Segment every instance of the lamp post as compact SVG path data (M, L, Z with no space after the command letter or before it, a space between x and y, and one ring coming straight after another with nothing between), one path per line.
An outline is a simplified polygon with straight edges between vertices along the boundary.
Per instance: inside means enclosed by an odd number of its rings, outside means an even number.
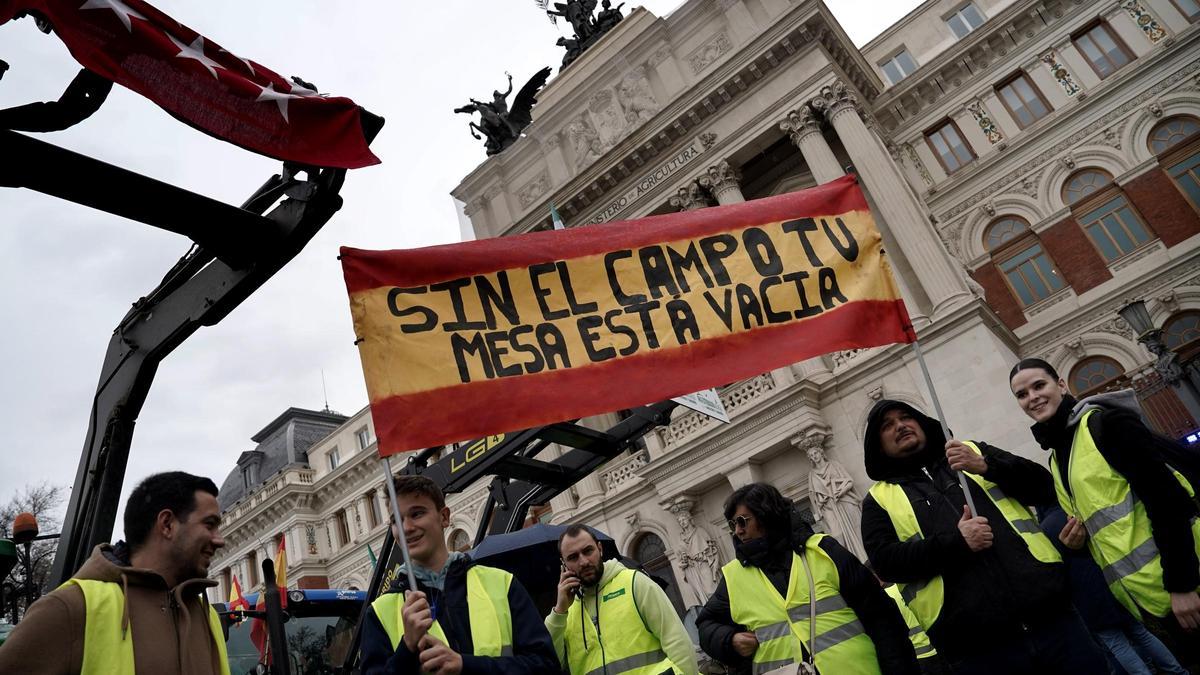
M1186 367L1179 363L1179 356L1162 341L1162 329L1155 326L1143 300L1131 299L1117 312L1130 326L1137 336L1137 341L1145 346L1156 358L1155 368L1166 381L1173 388L1195 423L1200 424L1200 368Z
M31 513L25 512L17 515L14 519L12 526L12 543L23 546L24 552L22 561L25 572L23 585L12 589L13 599L13 624L18 623L17 606L18 593L23 592L26 601L25 606L26 612L33 602L37 599L38 587L33 578L33 565L31 549L33 542L58 538L60 534L53 534L39 535L39 528L36 517Z

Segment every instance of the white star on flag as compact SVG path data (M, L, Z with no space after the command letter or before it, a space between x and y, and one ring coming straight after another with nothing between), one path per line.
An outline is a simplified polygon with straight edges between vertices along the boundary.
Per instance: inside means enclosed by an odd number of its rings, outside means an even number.
M107 9L113 11L122 22L128 31L132 31L131 17L135 17L147 21L149 20L137 11L132 9L120 0L88 0L80 7L80 11L91 9Z
M199 36L189 45L184 44L168 33L167 36L170 40L180 51L176 54L176 58L181 58L197 60L204 67L217 79L216 68L225 68L207 56L204 52L204 38Z
M281 114L286 122L290 124L288 117L288 99L299 98L303 98L302 96L290 93L275 91L273 83L269 82L265 88L260 86L261 92L255 102L270 101L275 101Z

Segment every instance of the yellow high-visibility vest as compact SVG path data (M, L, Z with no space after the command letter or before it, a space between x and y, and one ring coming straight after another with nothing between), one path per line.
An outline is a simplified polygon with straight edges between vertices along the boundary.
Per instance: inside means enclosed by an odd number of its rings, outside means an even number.
M1032 512L1022 503L1009 497L994 483L973 473L963 472L966 476L980 486L1000 512L1010 527L1019 535L1035 558L1044 563L1062 562L1061 555L1041 530ZM887 513L901 542L924 538L910 501L899 484L879 480L869 489L869 493ZM929 579L907 583L897 583L900 594L926 631L937 621L944 602L944 581L939 575ZM963 441L965 445L977 453L982 454L975 442Z
M934 657L937 653L925 631L914 614L904 601L897 585L891 584L884 589L887 594L896 604L898 609L908 628L908 635L918 659Z
M84 596L85 606L85 633L81 675L135 675L135 663L132 628L125 630L122 625L124 605L124 591L119 583L85 579L70 579L62 585L72 584L80 588ZM226 648L219 618L215 610L209 605L208 620L209 628L217 648L221 675L230 675Z
M875 647L855 613L846 603L840 592L840 581L835 562L818 546L825 535L815 535L806 542L805 552L815 591L815 643L811 644L809 584L801 557L793 552L787 598L783 597L761 570L734 560L722 567L728 593L732 620L754 632L759 643L753 658L753 674L759 675L803 660L802 646L812 654L818 671L838 675L876 675L880 673Z
M1095 410L1085 412L1074 433L1065 481L1060 471L1056 453L1052 454L1051 469L1060 506L1083 524L1088 534L1088 548L1094 560L1100 567L1114 597L1135 616L1140 616L1139 607L1154 616L1163 617L1171 612L1170 597L1163 585L1161 558L1152 533L1150 520L1143 504L1130 487L1126 479L1109 465L1098 448L1088 426L1088 421ZM1200 555L1200 520L1192 520L1193 544ZM1181 474L1174 472L1176 478L1190 495L1194 495L1192 486Z
M512 652L512 619L507 597L513 576L506 571L481 565L474 565L468 568L466 577L468 606L473 652L475 656L510 656ZM372 603L372 609L380 621L391 642L393 650L397 648L403 638L403 623L401 611L403 606L402 593L385 593ZM435 619L427 633L446 643L447 639L439 621Z
M668 659L657 636L653 635L646 626L639 610L634 592L635 570L625 569L615 575L597 591L596 617L582 617L582 598L573 602L568 609L564 637L570 675L659 675L669 670L679 675L684 671Z

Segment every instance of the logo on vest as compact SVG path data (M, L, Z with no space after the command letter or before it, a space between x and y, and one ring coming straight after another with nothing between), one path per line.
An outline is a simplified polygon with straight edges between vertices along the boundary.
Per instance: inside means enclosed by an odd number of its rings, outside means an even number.
M623 588L618 590L604 595L602 601L606 602L610 600L621 596L625 594L625 589Z

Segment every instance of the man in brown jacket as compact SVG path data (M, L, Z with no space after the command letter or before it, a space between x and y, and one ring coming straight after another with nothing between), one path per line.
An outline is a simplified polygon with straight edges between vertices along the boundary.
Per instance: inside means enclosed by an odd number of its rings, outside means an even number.
M179 471L148 476L131 494L124 511L125 542L99 545L73 579L33 604L0 649L0 672L27 675L133 675L137 673L204 675L228 674L219 623L214 634L211 611L204 590L216 584L205 577L214 552L225 544L219 529L221 520L216 487L211 480ZM85 629L93 639L85 645ZM87 625L90 620L106 625Z

